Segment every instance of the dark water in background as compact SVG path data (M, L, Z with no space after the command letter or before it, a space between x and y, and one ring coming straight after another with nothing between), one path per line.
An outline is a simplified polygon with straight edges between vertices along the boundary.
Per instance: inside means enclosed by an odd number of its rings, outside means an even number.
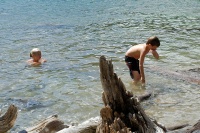
M58 114L59 118L67 124L74 123L79 123L92 117L99 116L99 111L103 105L101 98L102 88L99 77L99 69L98 64L100 55L104 55L113 60L114 67L115 71L124 83L128 90L132 91L138 95L149 91L153 91L153 96L150 100L146 101L143 105L149 115L165 125L181 124L187 122L196 122L199 118L199 97L199 85L192 82L186 82L171 74L166 74L167 72L186 71L191 69L200 67L199 55L200 51L200 0L175 0L161 1L157 0L153 1L149 0L118 1L66 0L49 1L29 0L25 1L1 0L0 9L0 78L0 107L4 112L10 104L15 104L19 110L18 118L11 132L16 132L32 125L36 122L54 114ZM149 36L156 35L161 39L161 45L158 50L161 57L159 61L154 60L149 54L145 60L145 67L147 84L144 90L139 87L133 87L126 67L124 63L124 54L129 47L138 43L144 43ZM29 57L29 51L34 47L39 47L42 51L43 56L49 61L40 67L28 67L25 62Z

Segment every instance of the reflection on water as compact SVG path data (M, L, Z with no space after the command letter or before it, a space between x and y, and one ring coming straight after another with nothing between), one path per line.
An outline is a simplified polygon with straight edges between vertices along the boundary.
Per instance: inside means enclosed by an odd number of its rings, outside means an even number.
M1 41L0 76L0 108L6 110L9 104L13 103L19 107L19 114L16 123L18 124L13 128L12 132L16 132L32 125L37 121L45 118L53 114L57 114L66 124L71 123L78 123L84 121L89 118L98 116L103 103L101 98L102 88L99 77L99 58L102 54L111 59L112 59L115 71L122 80L128 90L133 91L134 94L140 95L146 92L152 92L151 98L142 104L149 115L165 125L176 124L187 122L197 122L199 115L199 83L198 85L199 77L196 71L188 71L189 69L199 69L199 50L200 34L199 29L200 17L200 2L187 0L183 1L179 0L175 1L171 0L163 2L158 0L154 1L117 1L113 2L109 1L50 1L31 1L25 2L21 0L16 3L13 1L5 1L0 4L0 37ZM145 71L147 83L145 88L135 87L132 85L128 70L124 62L124 53L133 45L140 43L144 43L148 37L156 34L161 39L161 46L157 49L160 56L160 60L156 61L149 54L145 60ZM43 56L48 61L40 67L27 67L25 61L29 59L29 51L34 47L38 47L42 50Z

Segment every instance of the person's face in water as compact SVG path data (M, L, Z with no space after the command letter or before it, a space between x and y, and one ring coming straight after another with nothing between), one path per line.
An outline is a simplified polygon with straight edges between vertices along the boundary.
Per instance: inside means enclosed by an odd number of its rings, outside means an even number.
M32 57L34 62L39 62L39 61L41 58L41 52L34 52L36 53L32 53Z

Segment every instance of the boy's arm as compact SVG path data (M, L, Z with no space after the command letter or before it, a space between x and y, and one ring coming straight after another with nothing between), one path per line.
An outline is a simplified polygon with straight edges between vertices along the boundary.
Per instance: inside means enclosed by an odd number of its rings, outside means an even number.
M145 83L145 77L143 63L144 65L144 60L146 55L149 51L145 48L145 49L141 51L140 56L140 60L139 64L140 70L141 79L142 83Z
M34 66L38 66L42 64L39 62L34 62L30 65Z
M151 50L151 52L156 59L159 59L159 55L156 50Z

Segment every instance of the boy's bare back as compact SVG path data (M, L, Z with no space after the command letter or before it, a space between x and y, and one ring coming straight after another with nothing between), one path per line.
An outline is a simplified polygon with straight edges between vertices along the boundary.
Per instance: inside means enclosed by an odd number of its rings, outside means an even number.
M139 59L142 52L143 53L145 51L148 53L150 49L147 49L147 45L145 44L140 44L133 46L127 51L125 55L131 57L136 58L134 59Z

